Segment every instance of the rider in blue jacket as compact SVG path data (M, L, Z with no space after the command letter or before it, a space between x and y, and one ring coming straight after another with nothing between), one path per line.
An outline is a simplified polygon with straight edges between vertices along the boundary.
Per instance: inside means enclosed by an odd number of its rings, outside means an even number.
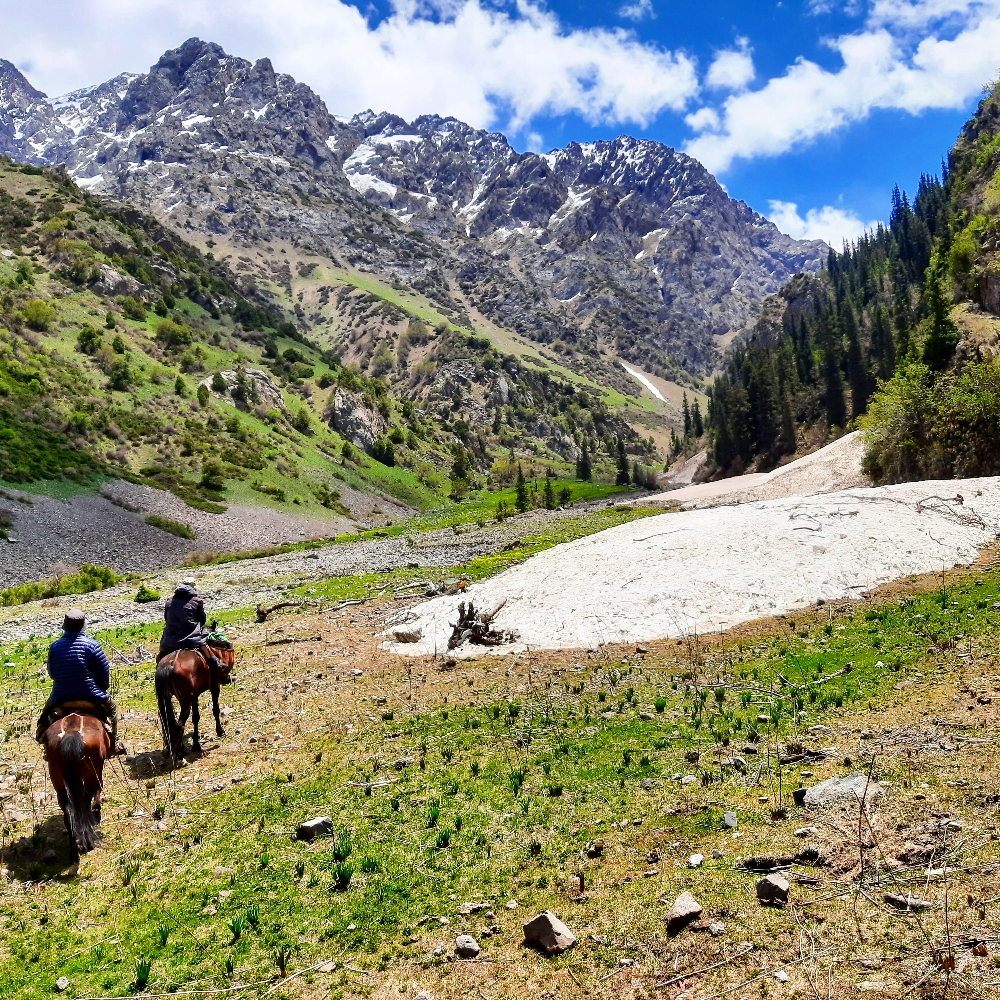
M109 694L110 682L110 667L103 649L97 641L85 634L85 615L78 609L69 609L64 618L62 636L50 645L47 666L48 672L53 681L52 691L38 721L35 738L41 742L48 727L65 713L71 703L86 703L93 707L94 714L110 725L112 753L123 752L117 741L117 709Z

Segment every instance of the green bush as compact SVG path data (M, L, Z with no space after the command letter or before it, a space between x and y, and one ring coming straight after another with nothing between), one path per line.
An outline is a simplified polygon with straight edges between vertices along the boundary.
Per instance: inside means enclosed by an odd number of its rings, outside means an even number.
M160 599L161 595L160 593L147 587L145 583L141 583L133 600L138 603L148 603L156 601Z
M113 390L118 391L124 391L135 384L135 376L127 360L123 358L119 358L112 363L109 373L108 387Z
M89 324L84 324L79 331L77 336L76 349L81 353L88 355L93 355L102 345L102 337L99 331L94 327Z
M218 459L210 458L203 462L200 484L203 489L219 492L225 489L225 470L221 462Z
M165 517L153 514L145 518L146 523L152 526L181 538L192 539L196 537L195 531L187 524Z
M114 572L111 568L89 564L83 564L77 573L37 582L23 584L0 591L0 606L14 606L32 601L73 594L87 593L104 589L120 582L124 577Z
M210 400L210 392L207 386L203 385L199 385L197 392L197 396L200 407L207 408Z
M395 457L393 444L387 437L381 437L375 441L372 450L372 457L382 464L390 467L395 465Z
M129 296L122 296L117 301L125 317L137 322L145 322L147 315L147 310L145 304L141 301Z
M29 328L38 332L45 332L56 317L56 310L51 304L41 299L34 299L26 302L22 305L20 310L25 323Z
M180 350L192 344L192 334L190 328L168 319L164 319L156 324L155 333L155 339L162 344L167 352Z
M889 381L880 384L862 424L866 442L863 470L878 484L923 480L1000 475L1000 358L965 365L960 371L949 371L935 377L928 365L913 363L899 369Z

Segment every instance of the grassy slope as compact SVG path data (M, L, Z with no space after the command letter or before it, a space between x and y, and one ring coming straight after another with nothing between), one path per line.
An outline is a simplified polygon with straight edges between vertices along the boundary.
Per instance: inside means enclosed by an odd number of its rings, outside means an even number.
M791 914L763 910L748 900L734 856L797 850L790 831L804 820L770 816L810 769L817 779L845 772L839 760L777 768L775 750L821 722L838 730L891 725L914 731L952 713L950 692L974 689L983 665L998 647L992 602L1000 598L1000 579L981 570L896 588L875 603L848 604L745 628L717 642L659 643L644 657L627 648L463 663L461 672L439 674L431 664L405 664L379 653L347 624L350 617L378 620L354 609L335 619L286 619L285 632L324 633L321 643L263 648L264 631L247 631L241 648L239 688L225 692L233 738L185 771L134 782L111 781L106 846L86 861L79 882L52 881L33 891L8 890L0 906L0 988L7 996L48 997L58 974L70 977L74 996L128 993L138 959L150 959L157 992L264 981L247 995L262 995L275 972L274 949L289 949L292 969L337 959L333 974L309 974L281 994L342 997L430 986L435 996L458 996L488 979L506 996L532 995L557 987L579 995L562 970L589 991L626 956L638 963L618 981L625 993L648 994L653 982L721 958L713 938L689 933L674 945L662 932L663 903L687 887L729 928L721 948L752 941L755 955L699 981L706 995L797 957L799 928ZM856 981L873 975L850 964L858 955L887 968L877 978L900 984L923 974L924 933L946 947L942 911L903 922L867 901L910 880L907 870L867 872L867 897L854 894L848 867L818 869L819 884L793 886L795 899L816 901L794 916L816 940L824 989L831 947L840 965L829 968L835 995L852 995ZM997 781L975 759L909 750L890 741L874 753L874 776L896 783L892 814L916 826L930 795L939 814L972 818ZM30 640L4 648L8 741L30 754L22 734L39 697L37 668L44 647ZM561 914L582 938L579 948L552 962L520 951L520 921L549 906ZM37 812L37 833L4 853L12 878L38 878L56 871L38 860L50 840L63 852L61 828L49 801ZM287 837L298 821L327 813L352 840L350 889L336 892L332 841L298 844ZM130 737L155 746L148 667L116 671ZM474 932L498 966L453 968L432 952L465 928ZM728 741L739 747L752 732L760 733L750 777L719 768L712 750ZM997 861L996 844L970 828L965 866ZM958 876L953 899L990 895L989 881ZM975 921L975 912L953 901L950 932L956 942ZM272 751L237 742L238 731L284 734ZM153 640L153 628L102 635L117 646ZM688 852L725 851L698 871L682 870ZM964 961L958 991L967 993L986 964ZM942 887L918 870L914 892L939 900ZM742 840L722 833L721 812L737 809ZM488 902L496 917L458 915L466 900ZM260 912L235 941L227 920ZM686 788L669 780L672 772L700 774L701 782ZM583 847L598 838L606 843L602 859L588 860ZM590 900L569 903L582 870ZM646 723L637 714L659 698L663 708ZM954 735L981 722L962 710ZM807 990L802 968L792 967L793 983ZM849 661L851 673L819 683ZM805 742L838 742L836 730ZM392 761L409 755L414 763L397 770ZM237 628L248 628L246 614L232 614ZM790 685L804 685L798 706ZM864 925L855 933L852 907Z

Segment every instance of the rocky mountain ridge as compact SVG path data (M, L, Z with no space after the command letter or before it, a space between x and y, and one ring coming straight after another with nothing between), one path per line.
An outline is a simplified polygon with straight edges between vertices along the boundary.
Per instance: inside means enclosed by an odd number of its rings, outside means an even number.
M52 100L39 93L11 63L0 63L0 152L27 164L63 164L80 187L130 201L187 233L238 248L263 247L280 240L428 294L460 321L474 315L591 364L617 354L656 372L685 381L710 369L717 359L718 338L747 324L762 300L799 271L817 271L828 250L823 243L792 240L743 203L731 199L700 163L659 143L622 136L612 142L576 143L548 154L517 153L502 135L475 129L456 120L427 115L411 123L391 114L362 113L347 121L333 117L317 94L261 59L254 63L228 55L219 45L193 39L164 55L147 74L128 75ZM281 260L273 260L271 280L289 286Z

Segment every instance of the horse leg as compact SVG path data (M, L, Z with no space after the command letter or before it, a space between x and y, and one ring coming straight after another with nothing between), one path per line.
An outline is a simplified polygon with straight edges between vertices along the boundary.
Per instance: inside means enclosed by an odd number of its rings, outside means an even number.
M63 814L64 823L68 837L70 850L70 857L71 863L75 865L80 862L78 846L71 827L69 816L69 799L65 787L57 791L57 801Z
M218 686L214 686L211 691L212 699L213 713L216 725L216 731L217 737L221 738L226 735L221 723L219 702L220 690Z
M193 742L193 747L194 751L200 753L202 749L200 743L199 728L200 714L198 700L198 695L195 695L192 706Z

